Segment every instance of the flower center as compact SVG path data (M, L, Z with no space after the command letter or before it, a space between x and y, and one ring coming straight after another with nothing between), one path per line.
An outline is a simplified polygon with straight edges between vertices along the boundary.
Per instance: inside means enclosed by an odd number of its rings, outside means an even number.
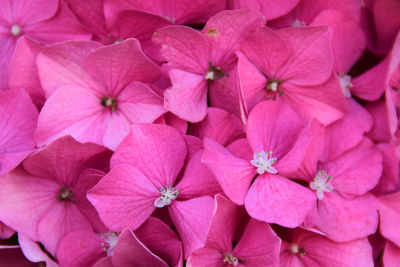
M171 185L169 186L164 185L158 192L161 194L161 197L157 198L154 203L155 207L160 208L170 205L172 202L173 199L174 201L177 197L179 193L178 188L176 191Z
M211 82L221 78L225 75L224 74L220 67L218 67L214 66L210 61L209 63L209 68L205 75L205 80L206 78L207 82Z
M279 172L272 166L277 160L278 159L276 157L272 157L272 151L267 152L263 151L260 152L254 153L253 160L251 160L251 164L256 167L257 167L257 173L260 174L264 174L265 170L269 173L273 173L275 174Z
M100 237L104 242L101 243L101 248L102 246L103 251L107 252L107 256L112 256L119 237L119 233L115 232L107 232L109 233L101 234Z
M299 21L301 20L297 19L292 23L292 27L299 27L306 26L306 23L303 21Z
M304 257L305 253L306 255L304 248L298 246L300 245L293 243L289 245L290 251L294 254L298 254L299 252L300 257Z
M116 108L117 102L116 98L108 97L102 97L101 101L101 105L104 107L108 107L112 109L110 110L113 112L115 112Z
M17 37L17 36L21 35L22 30L20 26L16 24L15 24L11 27L10 31L12 35Z
M342 73L339 75L339 79L340 83L343 93L346 98L350 98L352 96L350 90L353 86L352 82L351 81L351 76L347 75L345 75Z
M317 197L319 200L323 200L324 196L324 192L330 192L333 190L333 186L330 183L331 179L332 181L332 176L328 176L326 172L324 171L319 171L315 177L313 182L310 183L310 188L317 191Z
M226 253L228 254L225 254L223 262L229 264L236 266L238 265L238 258L234 257L231 253Z
M58 200L63 201L72 201L72 197L73 193L71 189L68 189L63 186L61 186L59 196L58 194L55 198Z

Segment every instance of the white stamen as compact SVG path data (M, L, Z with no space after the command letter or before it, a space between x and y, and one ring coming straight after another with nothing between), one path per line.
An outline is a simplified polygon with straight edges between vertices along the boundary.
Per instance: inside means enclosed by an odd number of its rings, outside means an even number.
M310 183L310 188L317 191L317 197L319 200L323 200L324 196L324 192L330 192L333 190L333 186L330 183L331 179L332 181L332 176L328 176L326 172L324 171L319 171L315 177L313 182Z
M279 172L271 165L273 164L277 161L277 157L272 157L272 151L270 151L266 153L265 151L261 151L261 152L254 153L254 158L255 159L251 160L251 164L256 167L257 167L257 173L262 175L266 171L269 173L273 173L275 174Z
M236 266L238 265L238 258L234 257L231 253L227 253L224 258L223 262L226 263Z
M10 31L13 36L18 36L20 35L22 31L20 26L16 24L12 25L12 26Z
M347 75L345 75L342 73L339 75L339 79L340 83L343 93L346 98L350 98L352 96L350 90L353 86L352 82L351 81L351 76Z
M165 185L158 191L161 195L161 197L157 198L154 202L155 207L160 208L170 205L173 202L171 201L176 199L179 192L179 191L174 189L172 186L167 186Z
M101 233L100 238L105 242L101 243L102 250L107 252L107 256L112 256L119 237L119 233L115 232L107 232L109 233L102 234Z
M215 76L214 71L210 71L206 73L205 78L207 80L211 81L215 80Z
M306 23L303 21L298 20L300 19L296 19L292 24L293 27L297 27L306 26Z

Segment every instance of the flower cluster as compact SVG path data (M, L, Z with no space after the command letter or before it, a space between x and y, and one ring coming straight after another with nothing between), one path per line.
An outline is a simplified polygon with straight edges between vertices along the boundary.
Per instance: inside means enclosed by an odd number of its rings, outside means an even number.
M123 0L6 0L0 3L0 220L0 266L26 266L31 262L52 267L69 267L190 266L194 267L245 266L257 267L272 266L400 266L400 48L400 2L396 0L269 0L163 0L145 1Z

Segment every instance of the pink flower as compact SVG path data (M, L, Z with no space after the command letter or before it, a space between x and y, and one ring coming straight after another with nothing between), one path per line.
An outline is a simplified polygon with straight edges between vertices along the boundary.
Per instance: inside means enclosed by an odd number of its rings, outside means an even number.
M214 177L207 168L200 163L201 152L195 153L188 162L182 177L179 181L178 175L183 167L187 152L187 148L182 135L173 128L165 125L145 124L135 124L130 133L119 146L112 158L111 163L112 170L89 192L88 197L97 210L103 222L113 231L121 231L125 226L135 230L158 208L167 207L170 216L182 240L186 258L193 251L204 245L214 207L213 199L209 196L220 191L217 183Z
M160 76L159 68L144 55L137 40L130 39L112 46L102 47L98 43L82 41L78 42L67 42L45 47L38 57L38 66L41 82L48 98L39 116L38 128L35 137L39 145L44 145L62 135L69 134L81 142L93 142L114 149L128 133L132 123L152 122L166 111L162 106L162 98L142 82L152 82Z
M96 212L86 198L86 191L91 187L104 175L103 171L88 168L97 168L106 169L110 153L106 149L94 144L80 144L70 137L66 136L55 141L45 148L31 155L23 162L23 166L0 178L0 220L22 234L35 241L40 241L50 253L54 255L59 241L66 234L71 231L81 230L104 229L104 225L99 220Z

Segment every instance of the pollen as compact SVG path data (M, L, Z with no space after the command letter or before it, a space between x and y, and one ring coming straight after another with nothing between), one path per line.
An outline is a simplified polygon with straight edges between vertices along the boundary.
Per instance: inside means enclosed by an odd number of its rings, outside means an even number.
M219 33L217 29L215 28L210 28L206 30L205 33L207 36L211 36L213 37L218 35Z
M237 266L239 261L238 262L238 258L233 256L231 253L226 253L228 254L225 254L224 258L223 263L226 263L230 265Z
M108 97L102 97L101 101L101 105L105 107L110 107L113 113L116 109L117 102L116 98Z
M255 153L254 152L253 160L250 161L253 166L257 167L257 173L261 175L265 173L266 172L275 174L278 173L277 169L272 166L277 160L277 158L276 157L272 157L272 151L267 152L263 151Z
M214 66L210 61L209 64L209 68L204 77L206 77L205 78L207 82L211 82L221 78L224 76L224 72L222 71L220 67L218 67Z

